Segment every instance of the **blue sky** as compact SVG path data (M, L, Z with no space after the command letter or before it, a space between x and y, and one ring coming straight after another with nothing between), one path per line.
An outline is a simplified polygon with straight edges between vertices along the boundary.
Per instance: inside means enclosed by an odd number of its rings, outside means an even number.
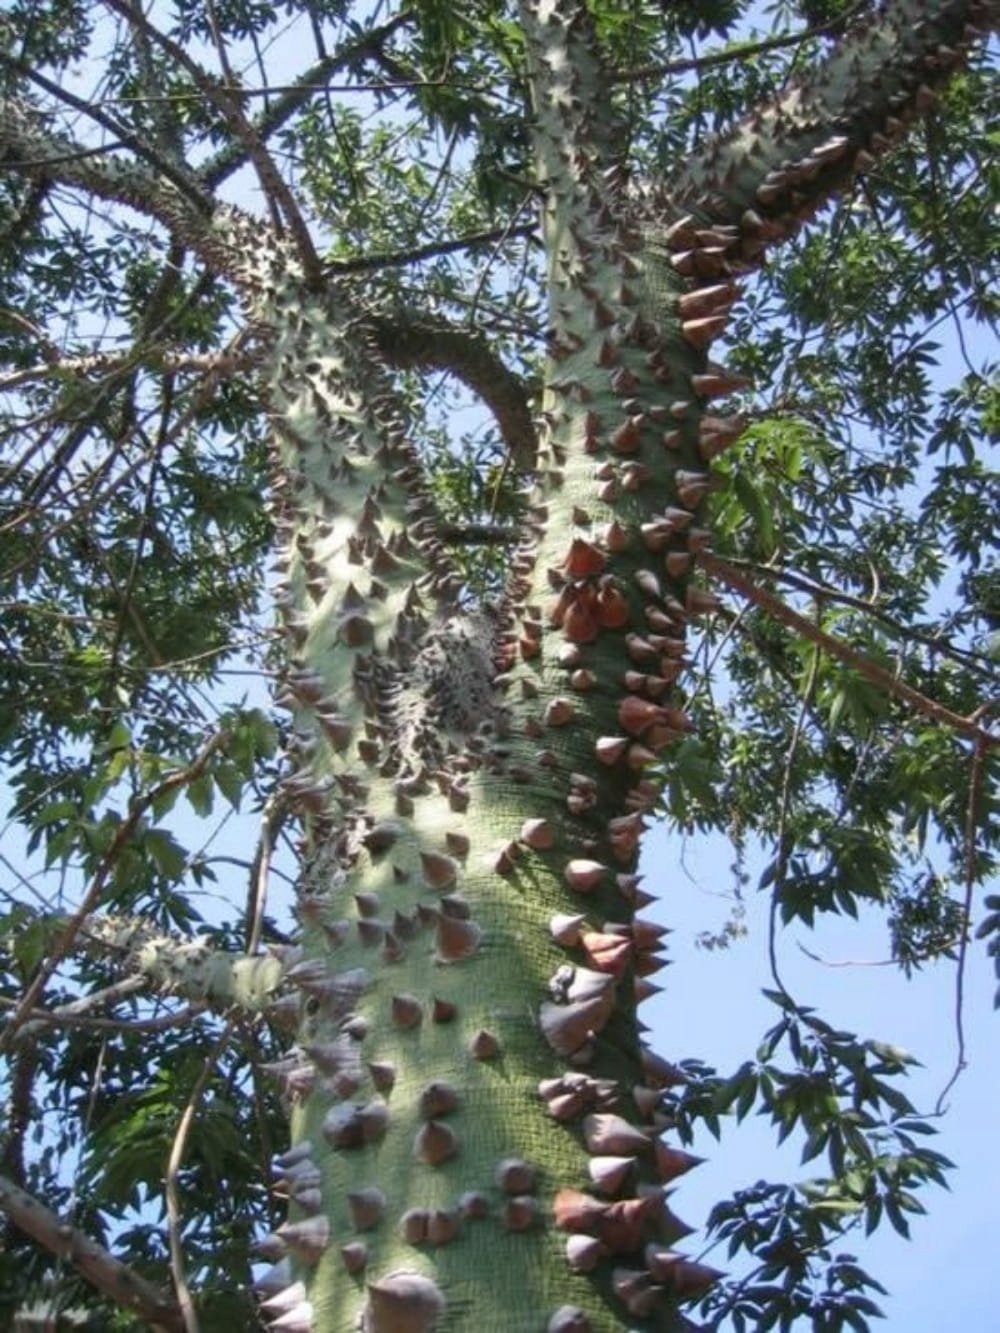
M887 1319L878 1326L901 1333L939 1333L945 1316L968 1333L996 1326L989 1313L996 1301L993 1261L1000 1169L995 1137L1000 1101L1000 1082L993 1057L997 1038L992 969L981 944L970 947L965 1002L967 1069L947 1097L949 1110L932 1145L956 1163L948 1191L932 1187L921 1195L929 1216L914 1218L910 1243L884 1225L873 1237L845 1245L891 1293L879 1300ZM751 1056L760 1037L778 1013L760 992L767 985L767 897L750 888L746 896L748 934L723 951L707 952L695 946L698 933L720 928L729 913L730 855L721 840L688 843L661 827L651 833L644 851L645 884L659 899L646 913L675 929L669 941L673 965L661 975L665 991L642 1008L657 1050L668 1058L697 1057L727 1073ZM903 1089L921 1112L931 1111L952 1072L956 1056L953 964L927 965L908 982L896 968L879 966L823 966L800 952L797 940L828 962L886 959L889 952L884 920L868 911L855 923L841 917L824 920L816 932L792 928L779 935L779 959L783 978L797 1001L814 1007L832 1024L904 1047L922 1061ZM776 1151L770 1123L752 1116L723 1136L721 1146L705 1133L695 1148L709 1160L681 1181L675 1208L691 1225L701 1223L715 1200L759 1179L792 1180L822 1173L822 1159L799 1168L797 1146ZM710 1260L725 1268L721 1249Z

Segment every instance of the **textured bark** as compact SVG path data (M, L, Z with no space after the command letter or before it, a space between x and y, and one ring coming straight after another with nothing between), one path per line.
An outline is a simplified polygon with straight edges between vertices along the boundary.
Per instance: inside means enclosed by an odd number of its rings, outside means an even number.
M276 1165L291 1202L290 1221L261 1246L278 1263L260 1284L271 1327L296 1333L479 1331L673 1329L688 1326L676 1298L699 1294L714 1275L671 1249L685 1231L664 1196L692 1160L662 1141L658 1097L673 1071L643 1045L637 1010L661 961L635 866L640 836L659 789L646 772L689 727L680 693L687 625L715 603L689 576L709 538L699 519L714 456L740 435L740 417L710 405L740 383L708 357L737 293L734 279L884 150L923 108L994 10L968 0L900 1L848 36L805 87L789 89L666 181L638 196L618 171L613 107L584 8L574 0L526 0L522 7L535 119L535 165L548 267L551 337L534 482L500 613L466 618L390 378L390 362L422 359L403 334L395 343L350 296L307 277L298 252L230 209L204 216L177 187L82 159L61 169L66 182L147 209L242 288L249 318L262 330L273 449L274 512L282 543L277 594L290 654L279 700L293 716L287 797L303 820L299 948L282 959L283 1012L298 1021L295 1044L276 1072L291 1116L292 1146ZM0 144L9 158L69 154L11 106L0 120ZM145 964L177 989L206 982L152 943ZM270 997L280 981L272 965L252 981Z

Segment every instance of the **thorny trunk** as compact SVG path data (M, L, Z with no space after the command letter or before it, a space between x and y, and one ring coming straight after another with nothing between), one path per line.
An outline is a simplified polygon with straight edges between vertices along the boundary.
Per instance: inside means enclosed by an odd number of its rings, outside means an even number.
M832 54L807 87L791 89L646 195L618 172L613 118L585 11L575 0L527 0L523 6L548 266L550 329L540 447L525 529L499 614L464 615L371 319L344 294L320 290L290 250L229 211L209 222L167 191L152 211L242 285L253 320L270 326L275 512L283 544L277 595L288 637L289 666L280 701L292 711L290 798L305 822L298 904L302 941L284 960L288 993L270 1008L297 1036L276 1072L291 1114L292 1148L278 1161L291 1218L261 1249L277 1262L259 1283L272 1328L297 1333L444 1333L548 1333L684 1328L676 1300L705 1290L714 1274L671 1249L684 1233L664 1194L693 1161L666 1141L659 1095L673 1070L643 1045L637 1009L659 965L659 932L639 914L647 899L635 870L639 836L659 790L648 770L689 727L679 700L686 625L714 601L690 576L708 536L698 521L714 455L738 435L742 421L712 406L739 383L707 357L737 293L733 280L889 145L924 107L993 10L969 1L896 3ZM65 179L141 206L150 188L124 173L98 184L87 161L68 160ZM0 130L27 158L40 150L21 119L9 113Z
M953 58L888 24L855 41L812 88L753 118L670 191L644 201L625 189L609 150L613 136L584 14L570 3L527 5L524 16L535 95L538 179L545 188L551 336L536 478L500 621L461 618L412 458L362 319L330 302L286 298L273 399L281 442L276 481L288 550L281 599L293 653L286 697L295 714L295 794L309 814L300 902L304 954L288 976L305 994L304 1017L284 1081L292 1108L293 1150L283 1159L293 1218L283 1232L293 1264L274 1275L276 1328L379 1333L424 1329L599 1330L683 1327L675 1298L703 1291L714 1274L670 1249L686 1230L664 1202L665 1189L693 1160L664 1143L657 1096L672 1072L642 1045L636 1011L658 966L659 931L636 914L646 900L635 871L638 839L658 786L643 774L688 727L674 687L683 666L685 624L714 600L689 577L706 538L697 511L712 482L706 465L742 428L709 404L739 386L706 356L737 293L732 279L856 171L934 94L924 83ZM933 47L955 44L969 6L941 6Z

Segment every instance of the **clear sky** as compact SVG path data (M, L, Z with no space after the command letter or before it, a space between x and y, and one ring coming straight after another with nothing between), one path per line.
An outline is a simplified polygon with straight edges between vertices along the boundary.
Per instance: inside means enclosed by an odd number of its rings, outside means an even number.
M1000 1080L994 1055L1000 1019L993 1011L994 973L981 943L969 950L965 1006L968 1067L948 1096L949 1109L931 1146L955 1161L948 1192L932 1186L921 1194L929 1216L913 1218L909 1243L885 1224L867 1241L859 1235L846 1246L891 1293L879 1302L887 1318L881 1326L896 1333L940 1333L946 1319L967 1333L996 1329L995 1235L1000 1194L1000 1161L995 1138L1000 1107ZM770 982L767 966L767 896L750 887L746 896L748 935L721 951L707 952L695 946L696 935L722 926L731 906L730 854L720 841L687 843L661 827L650 835L643 856L646 884L659 900L646 914L673 927L669 950L675 963L661 975L665 991L642 1007L656 1049L667 1058L697 1057L727 1073L751 1057L761 1034L776 1021L778 1011L760 993ZM902 1087L921 1113L931 1111L954 1068L956 1045L954 1022L955 968L949 962L927 965L908 982L897 968L881 966L828 966L812 961L798 948L797 941L829 963L884 960L890 955L884 919L869 911L856 923L844 918L827 918L816 932L792 927L779 935L779 961L784 981L799 1003L815 1006L828 1023L904 1047L923 1062ZM706 1133L695 1147L709 1161L682 1179L674 1208L692 1226L702 1222L715 1200L759 1179L793 1180L823 1173L823 1157L800 1168L798 1146L776 1151L770 1122L750 1117L724 1135L720 1146ZM709 1261L724 1269L724 1251L720 1248Z

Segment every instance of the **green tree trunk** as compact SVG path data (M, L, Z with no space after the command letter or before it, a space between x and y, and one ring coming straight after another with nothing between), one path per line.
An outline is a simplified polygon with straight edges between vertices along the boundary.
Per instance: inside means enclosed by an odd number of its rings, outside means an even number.
M638 1006L654 987L661 932L640 915L646 900L636 868L639 839L659 789L645 770L690 729L678 691L688 623L715 604L691 572L708 539L698 512L713 483L710 460L739 434L744 423L716 407L740 382L708 357L737 293L735 279L872 161L932 99L987 12L974 0L897 1L830 56L808 87L791 89L668 177L630 182L618 167L613 108L585 9L575 0L531 0L521 7L533 95L535 168L548 264L550 343L527 517L500 609L467 611L439 536L377 326L349 291L332 290L293 231L283 240L231 209L201 210L184 183L102 174L92 162L66 160L64 179L150 210L242 289L250 321L269 330L266 375L273 428L273 506L282 546L276 588L289 654L279 700L291 711L293 770L285 794L303 822L299 944L285 959L284 981L299 998L295 1044L276 1072L290 1113L291 1147L278 1164L290 1198L289 1221L261 1247L277 1264L260 1284L271 1328L299 1333L408 1333L592 1333L689 1327L676 1302L704 1291L714 1275L673 1248L686 1232L666 1198L692 1160L665 1138L658 1104L672 1067L644 1046ZM22 151L52 147L17 108L7 107L0 137Z
M664 1197L689 1160L661 1140L656 1097L671 1074L642 1044L636 1007L653 987L659 933L636 913L645 900L635 869L638 840L658 789L643 771L689 728L673 687L684 666L685 623L714 604L689 573L708 536L697 520L712 457L739 434L743 423L712 408L737 382L707 357L737 293L733 276L754 265L765 244L791 232L931 98L942 47L960 40L969 5L934 5L917 34L904 4L835 56L808 94L792 93L748 122L664 187L631 190L614 167L614 126L585 11L570 1L524 5L549 274L550 350L529 527L513 558L506 603L496 621L462 614L374 341L347 305L310 295L282 275L267 320L279 329L273 399L279 438L275 483L287 546L281 595L293 663L287 682L297 742L291 792L308 814L300 902L304 957L289 974L305 995L300 1060L286 1077L293 1127L289 1188L306 1172L311 1206L294 1204L286 1236L304 1293L280 1326L348 1333L363 1310L368 1333L447 1328L519 1332L683 1327L673 1299L705 1288L713 1275L671 1248L686 1232Z

